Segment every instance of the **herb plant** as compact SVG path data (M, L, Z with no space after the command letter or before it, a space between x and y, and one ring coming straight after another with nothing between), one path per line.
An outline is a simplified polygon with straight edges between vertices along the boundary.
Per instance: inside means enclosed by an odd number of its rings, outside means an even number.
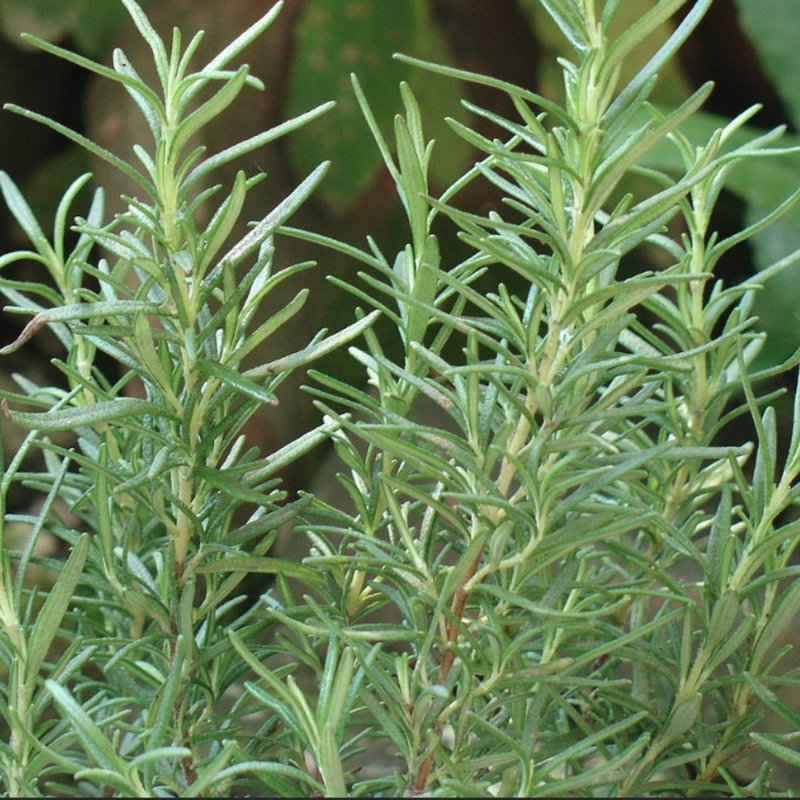
M541 0L575 51L563 63L563 104L492 78L405 58L420 67L506 92L519 115L513 121L468 105L497 126L492 140L455 121L456 131L481 153L480 160L437 199L427 189L431 149L414 95L405 85L390 147L356 78L353 89L408 217L409 244L393 258L289 226L288 219L324 176L324 164L237 242L228 241L253 178L240 172L227 192L207 182L213 171L330 109L324 106L212 156L191 147L191 135L257 80L229 64L273 20L280 4L197 73L188 69L198 36L185 47L176 30L169 52L134 0L122 0L152 50L159 88L147 85L119 50L110 69L36 39L35 44L120 83L138 103L154 136L130 164L34 112L12 109L57 129L125 172L140 187L125 213L104 222L101 191L70 230L67 217L84 176L64 196L49 240L9 177L0 177L4 198L33 247L0 258L0 267L24 259L43 276L0 282L11 309L32 317L7 353L49 328L64 346L64 388L42 387L18 376L19 392L4 394L3 412L30 433L3 473L3 496L19 482L45 497L36 514L4 513L4 527L29 526L24 548L0 550L0 648L5 687L0 708L8 734L0 749L5 792L17 795L194 796L204 795L731 796L772 793L768 763L746 780L735 764L754 750L800 766L793 736L765 731L760 718L767 708L797 731L800 714L778 694L799 681L777 643L800 609L793 553L800 534L792 509L800 465L800 392L788 445L779 449L775 414L750 367L763 342L751 312L757 284L730 285L719 276L728 250L771 223L798 197L725 240L713 232L712 211L729 172L744 160L776 154L780 129L733 144L758 109L747 110L699 146L680 130L712 90L705 85L676 109L657 109L646 102L661 69L712 2L700 0L636 76L621 83L625 58L684 2L663 0L615 40L608 33L620 0ZM241 362L303 306L305 290L258 325L254 314L283 280L296 280L311 263L272 268L283 235L349 254L365 266L359 284L332 279L362 304L352 325L334 334L317 333L297 352L246 370ZM310 370L310 390L324 416L320 426L273 454L249 450L241 428L259 405L276 403L285 375L362 336L348 351L364 368L368 389ZM340 496L285 498L275 474L328 437L340 463ZM485 214L459 208L459 192L474 180L492 183L503 201ZM311 542L301 562L271 554L281 527ZM679 152L684 169L676 176L643 165L648 154L666 144ZM453 257L433 232L446 219L457 226L466 258ZM53 535L70 547L65 559L37 554L37 539ZM753 421L755 442L719 443L744 417ZM271 587L255 601L242 590L245 575L270 575ZM114 378L95 364L100 352L120 365ZM53 431L72 431L74 447L49 437ZM25 458L38 450L45 466L33 471ZM664 268L637 268L654 252ZM389 337L372 324L380 316L392 323ZM53 581L36 586L43 567Z

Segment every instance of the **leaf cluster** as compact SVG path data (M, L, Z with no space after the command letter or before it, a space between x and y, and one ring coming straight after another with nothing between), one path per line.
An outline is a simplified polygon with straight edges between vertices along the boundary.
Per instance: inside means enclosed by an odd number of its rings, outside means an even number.
M2 710L12 735L2 749L5 782L12 796L65 786L63 776L133 796L225 789L253 760L236 740L239 710L226 696L245 671L227 637L236 630L248 642L266 627L240 587L247 574L275 574L315 579L309 568L267 555L281 528L307 501L287 502L276 475L327 436L328 421L278 451L262 454L248 444L241 429L259 407L276 404L279 386L292 371L358 334L372 318L330 335L322 330L298 351L246 368L242 362L303 308L308 292L302 288L283 309L264 321L256 314L281 284L313 265L309 262L276 269L273 239L278 227L303 203L326 171L323 164L238 240L234 238L248 191L265 176L238 173L229 189L209 183L216 169L259 148L330 109L329 103L213 155L191 145L193 134L228 107L245 87L260 88L245 66L228 70L229 63L267 28L281 8L279 4L197 72L189 68L202 34L185 45L176 29L169 50L134 1L123 4L151 50L160 86L148 86L121 50L115 51L113 70L30 36L30 43L119 83L135 100L148 123L153 141L133 148L138 164L127 162L58 123L15 106L9 109L56 129L124 172L142 193L126 199L127 211L105 222L102 189L96 191L88 213L69 229L71 206L90 175L75 180L58 208L52 239L45 234L24 197L8 176L0 173L0 191L32 247L1 257L0 268L22 260L39 279L0 278L10 310L31 319L4 353L15 351L45 328L54 332L67 354L54 362L64 377L64 387L41 387L19 377L19 391L3 393L3 413L31 432L4 477L3 494L16 481L48 497L38 517L8 515L5 521L29 528L25 550L16 553L8 536L3 549L4 662L8 688ZM55 536L72 549L66 564L34 555L37 537ZM57 575L41 593L29 584L33 565ZM23 472L24 452L43 450L44 472ZM98 353L112 358L121 370L114 377L98 366ZM72 432L76 446L68 447L48 437L59 430Z
M147 118L153 142L135 149L136 166L33 112L12 108L67 135L135 180L141 192L116 219L104 222L101 192L68 237L70 206L87 177L76 180L60 205L51 241L15 185L2 174L0 190L33 248L1 257L0 267L22 259L45 269L49 281L0 279L0 291L29 322L7 353L48 327L65 347L64 388L40 387L25 379L2 397L6 414L31 432L3 475L3 495L17 481L45 495L37 514L5 514L0 564L0 661L7 678L0 711L9 732L0 759L8 795L92 790L129 796L188 796L239 791L278 795L734 795L772 793L768 765L745 787L734 765L754 749L798 764L791 739L760 728L763 708L797 728L798 714L778 693L798 681L776 644L800 607L792 556L799 537L793 508L800 469L800 391L787 454L781 457L772 398L752 364L764 340L754 329L755 284L731 285L716 277L727 252L774 221L799 195L727 239L714 232L712 212L729 173L739 162L776 155L780 129L742 143L739 134L754 109L723 125L699 148L681 130L712 90L706 85L668 112L647 103L658 75L711 3L699 0L636 76L621 80L624 59L683 4L662 0L616 40L608 35L620 1L542 0L574 52L563 62L564 104L493 78L404 58L422 68L506 93L517 114L512 120L467 102L467 111L494 124L493 139L454 119L450 126L481 156L438 198L429 190L432 153L416 98L405 83L390 145L357 78L352 87L408 219L408 244L391 259L370 238L367 251L286 224L323 177L324 165L231 245L248 190L263 177L238 174L228 189L206 183L216 169L327 111L327 104L214 155L192 146L192 136L257 80L228 64L272 22L280 4L196 73L188 69L200 36L184 47L177 30L168 49L134 0L122 0L153 55L159 87L149 87L119 50L110 69L38 40L36 45L122 84ZM298 351L246 369L242 362L304 306L305 289L261 323L256 315L276 287L312 265L273 266L281 235L299 238L345 253L364 265L359 284L332 279L363 303L352 325L331 335L322 330ZM241 429L259 406L273 404L288 373L357 338L348 351L365 370L365 389L310 371L323 423L275 453L249 449ZM339 458L340 497L287 499L276 478L280 469L327 437ZM302 563L271 554L280 527L292 522L312 543ZM503 199L485 213L460 207L460 192L473 181L487 181ZM446 220L457 228L468 256L456 261L440 244L434 226ZM274 576L274 586L254 605L241 590L242 579L252 573ZM744 417L752 420L756 441L722 446L719 434ZM677 173L642 164L649 152L673 147L682 165ZM37 554L36 543L52 534L72 549L65 560ZM401 346L398 353L370 326L379 315L392 322ZM361 776L358 765L388 747L392 765ZM98 351L122 365L122 376L110 379L95 364ZM660 252L664 268L623 270L649 252ZM48 589L30 585L34 567L56 572ZM24 549L9 547L11 524L28 526ZM24 472L24 455L39 449L44 469ZM55 444L49 433L73 431L76 445ZM631 174L645 178L646 192L630 190Z
M574 48L576 62L564 62L565 106L495 79L407 59L428 69L505 91L520 117L513 121L468 103L469 111L494 123L499 134L492 140L453 120L450 124L485 157L438 199L427 195L430 150L413 96L403 87L404 115L396 118L394 149L384 140L357 82L354 87L409 219L410 243L391 263L372 241L366 254L329 242L370 266L352 292L395 322L404 348L399 360L368 330L365 348L349 348L369 378L367 392L315 373L320 408L343 426L335 438L351 509L327 503L307 525L314 545L307 562L331 573L324 599L304 621L306 636L335 634L353 648L371 686L364 709L374 728L392 740L408 770L381 785L385 792L459 792L546 796L578 793L729 792L734 778L726 770L757 743L773 754L789 752L756 732L755 699L778 680L774 632L760 638L777 605L787 603L781 626L798 610L782 583L792 573L797 524L777 521L796 500L795 446L779 467L774 413L752 387L771 373L752 374L751 365L763 342L751 312L757 285L726 285L714 272L728 250L769 225L797 199L796 194L748 228L722 240L712 228L712 212L730 169L747 158L770 155L781 130L732 146L754 108L718 129L704 147L693 147L680 130L712 89L706 85L668 114L646 103L660 66L675 53L709 4L696 3L673 35L626 86L617 85L623 58L681 4L661 2L615 42L606 36L618 3L609 2L597 18L589 4L551 2L546 7ZM503 196L502 206L483 215L457 207L458 192L471 180L489 180ZM472 254L460 263L444 264L432 228L438 214L453 220ZM720 432L744 414L754 419L757 442L718 447ZM683 163L678 175L640 166L643 156L668 142ZM646 248L661 251L666 268L620 277L621 264ZM630 173L642 174L654 189L640 198L625 190ZM788 721L794 713L772 693L769 708ZM684 577L690 565L702 575L698 583ZM393 624L372 623L379 609ZM744 467L756 450L752 480Z

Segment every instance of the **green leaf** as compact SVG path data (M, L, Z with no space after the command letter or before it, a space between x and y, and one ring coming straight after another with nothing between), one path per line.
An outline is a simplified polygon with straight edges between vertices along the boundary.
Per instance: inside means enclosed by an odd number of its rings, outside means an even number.
M690 729L698 719L702 706L702 694L698 692L684 701L673 710L663 729L658 736L658 743L661 748L665 748L673 743Z
M704 674L710 674L734 654L738 651L742 644L748 640L755 624L755 617L752 615L747 615L740 623L729 636L728 638L719 643L707 663L704 670Z
M310 292L305 288L299 291L292 300L286 303L255 330L249 334L237 348L230 355L230 362L238 364L250 353L257 348L269 337L300 311L305 304Z
M242 526L233 530L224 538L223 543L228 546L234 546L241 545L260 535L274 531L292 520L312 503L314 497L310 495L305 495L296 501L283 505L276 509L265 514L260 514Z
M375 322L379 315L377 310L362 319L335 333L315 341L302 350L280 358L261 366L250 369L243 374L248 378L258 378L273 374L278 374L292 370L316 360L330 352L336 350L344 344L361 334Z
M148 385L151 381L164 396L174 411L180 415L182 407L171 386L171 377L168 372L168 365L164 365L164 341L160 342L157 347L150 321L144 313L137 313L134 317L133 329L135 353L139 366L137 371Z
M784 762L796 768L800 768L800 751L786 746L777 741L779 735L773 735L769 736L753 732L749 736L767 752L775 756ZM787 736L786 740L790 741Z
M208 467L200 464L196 464L193 471L200 479L221 492L224 496L235 499L244 503L251 503L260 507L269 501L269 494L259 489L254 489L237 479L237 474L241 475L241 468L235 472L229 469ZM265 463L263 459L260 463Z
M329 718L322 726L320 737L319 756L319 767L326 789L327 796L334 797L347 797L347 789L338 744L334 732L338 722L335 718Z
M751 658L754 670L763 662L776 639L793 624L800 612L800 581L795 580L792 585L780 594L767 622L761 630L753 646Z
M720 596L714 604L710 619L708 623L708 631L705 645L710 651L716 649L722 642L728 638L730 630L738 614L740 603L739 597L735 591L728 589Z
M149 198L156 198L158 194L153 184L141 173L125 161L99 145L95 144L92 140L45 116L13 104L6 104L3 108L44 125L78 144L94 155L102 159L121 171L141 187Z
M245 683L245 688L265 705L278 713L285 724L298 736L304 747L314 753L318 753L320 735L309 704L305 696L300 692L291 676L287 678L285 684L270 671L263 669L258 671L262 681L266 684L269 690L260 685L249 682ZM253 655L237 646L236 648L250 665L254 666ZM231 633L231 639L236 646L238 637Z
M761 424L757 427L759 438L752 482L753 500L756 508L760 513L766 510L767 506L771 501L774 490L775 470L776 465L777 433L776 420L774 408L770 406L764 410L761 420Z
M267 405L277 405L277 398L273 393L260 384L246 378L237 371L216 361L205 359L200 359L195 364L196 370L202 375L216 378L224 387L232 387L245 396Z
M329 418L324 420L322 424L308 432L298 437L293 441L277 450L268 457L264 466L255 469L246 476L250 486L269 477L295 461L300 457L328 438L330 434L339 428L339 423Z
M707 565L706 572L708 581L714 593L719 594L721 584L727 586L735 544L732 528L732 508L731 487L726 484L722 489L722 493L714 517L711 530L706 547Z
M165 682L159 687L154 701L147 714L146 738L144 743L145 753L155 751L171 741L171 728L176 701L179 692L183 690L182 670L184 662L183 654L184 648L180 646L181 636L176 636L175 641L175 654L169 669L169 673ZM138 757L144 760L142 756Z
M713 84L709 82L702 86L680 106L653 127L640 131L608 155L593 177L593 184L590 190L591 203L587 198L587 208L595 213L601 210L613 188L617 185L622 176L641 160L643 156L654 148L656 144L674 130L685 120L695 113L712 92Z
M206 230L204 237L204 245L201 258L197 268L197 278L201 280L205 275L206 267L211 261L225 242L239 217L243 206L247 191L247 178L243 170L238 170L230 192L213 217Z
M87 753L99 767L117 775L127 784L126 789L131 792L131 796L138 796L136 789L126 778L126 763L117 753L114 746L101 729L92 719L80 704L76 702L68 690L53 680L46 680L45 685L64 715L69 719L79 740Z
M177 160L191 136L224 111L236 98L245 84L248 74L248 69L244 64L234 74L211 98L180 123L171 143L172 151L168 154L169 158Z
M671 284L686 283L697 279L696 275L681 275L667 272L663 275L655 276L640 275L625 282L616 283L585 295L571 306L561 322L565 327L588 309L592 309L596 312L591 317L591 322L580 329L582 332L594 330L601 324L597 322L597 317L601 318L603 326L620 317L631 308L642 303L645 299ZM617 302L608 303L611 299Z
M583 14L574 3L566 3L555 0L539 0L572 47L579 53L584 52L587 46L586 37L586 26Z
M355 73L351 73L351 79L352 87L364 118L387 169L394 180L402 198L402 182L401 177L381 128L376 119L371 106Z
M642 734L627 747L612 758L589 769L581 770L579 774L561 778L554 778L550 784L536 787L536 796L545 797L568 797L587 796L582 793L573 795L578 789L585 790L591 787L606 787L622 780L639 761L649 741L649 734ZM584 743L580 741L579 746Z
M139 107L147 122L155 142L161 141L166 123L166 114L161 101L155 93L146 86L130 63L121 49L114 49L113 60L115 70L129 78L131 83L125 82L124 86L129 94ZM154 171L150 169L150 173L154 178ZM133 81L141 85L136 86Z
M97 518L96 527L97 538L99 542L99 548L102 554L104 571L107 577L114 576L114 548L116 542L113 529L108 481L109 475L108 452L107 447L104 442L100 447L96 457L96 462L99 468L95 474L93 492Z
M252 252L260 247L306 200L322 180L329 167L329 163L322 163L317 166L294 190L265 217L255 225L253 229L222 257L221 261L228 261L235 265Z
M153 27L140 5L134 0L121 0L124 5L140 34L149 46L152 52L157 71L162 83L162 87L166 88L169 65L169 60L164 43Z
M663 0L657 3L624 31L608 49L606 60L602 67L610 70L616 65L621 63L634 48L645 40L653 32L666 21L684 4L685 0Z
M39 537L50 519L53 505L62 493L62 486L70 465L69 460L65 458L60 467L51 467L52 484L34 520L27 538L27 544L18 558L13 594L13 608L21 610L23 593L26 589L29 576L28 567L34 555ZM0 532L6 519L6 500L9 482L16 475L16 471L28 453L30 445L35 441L34 434L28 434L19 449L3 477L2 485L0 485ZM10 562L8 558L8 543L3 544L2 536L0 536L0 546L3 550L3 556L0 556L0 569L8 571L1 576L9 588L12 583ZM2 454L2 437L0 437L0 458Z
M300 128L334 108L335 102L324 102L318 106L272 128L228 147L216 154L202 161L190 174L184 183L184 188L188 189L198 180L214 170L259 148L272 141Z
M194 571L203 574L221 574L233 572L240 572L248 574L280 574L290 578L298 579L308 585L320 585L322 578L316 570L298 563L285 559L260 556L242 555L244 556L227 556L199 565Z
M75 430L84 427L93 426L112 421L123 421L127 418L138 418L147 415L177 419L169 410L148 401L124 397L108 401L104 401L86 405L39 413L13 411L8 409L6 401L2 400L4 411L16 424L26 428L43 431Z
M800 212L796 204L791 208L783 207L784 217L772 223L766 231L758 232L750 242L758 270L770 269L775 264L777 272L758 294L754 311L760 318L762 327L769 333L770 357L776 361L794 352L797 342L784 320L792 318L800 302L799 285L792 271L780 266L781 260L791 266L800 247ZM771 215L776 205L793 194L800 183L800 156L789 148L796 147L800 141L796 136L783 135L782 140L787 146L785 152L772 150L769 158L744 158L726 177L725 188L740 197L746 204L745 220L748 225L758 225L762 219ZM681 125L681 131L694 146L704 146L716 130L723 130L731 121L703 112L697 112ZM684 167L678 151L665 143L646 154L641 164L671 173L681 173ZM727 135L723 152L731 152L739 148L746 151L748 141L754 139L759 130L740 126Z
M325 671L318 701L317 714L318 720L321 724L326 721L333 722L336 733L341 734L347 727L347 719L354 697L354 677L355 653L351 647L345 647L340 658L326 658ZM338 649L330 648L329 653L335 653L338 657ZM356 686L362 682L357 679Z
M586 737L581 739L575 744L563 749L559 754L546 762L547 773L551 774L561 765L567 763L571 759L586 753L591 746L613 739L623 732L635 726L649 715L646 711L639 711L616 723L603 726L597 731ZM649 735L645 734L637 739L631 748L620 755L626 762L631 754L637 754L649 739ZM553 788L558 789L558 783Z
M284 4L283 0L279 0L260 18L239 35L218 54L204 67L203 72L213 72L221 69L242 52L247 47L258 39L268 28L280 13Z
M270 761L244 761L222 770L218 775L216 783L225 786L227 781L241 774L250 772L271 777L278 776L291 778L298 782L300 786L307 787L312 796L325 797L325 786L317 780L306 770L302 770L292 766L272 760ZM269 785L279 787L286 793L280 796L291 797L300 794L298 787L294 785L287 786L283 780Z
M606 127L612 124L615 117L625 109L654 75L659 72L665 63L671 59L700 21L710 6L713 0L697 0L671 36L617 97L606 113L603 120Z
M74 773L74 780L93 785L107 786L111 790L115 789L123 796L132 797L143 796L142 792L135 794L131 794L136 790L132 788L130 778L108 769L89 768L91 769L82 769Z
M28 657L25 666L25 683L32 689L53 640L59 632L62 620L70 605L75 590L82 577L91 537L84 532L78 539L69 558L61 571L44 604L38 615L30 636Z
M190 748L174 746L165 746L156 748L150 749L132 759L129 766L130 771L138 770L140 767L155 761L163 760L166 761L173 761L193 756Z
M395 56L399 61L467 82L474 83L502 91L514 98L527 101L544 109L569 130L574 131L574 121L560 105L540 95L509 82L486 75L431 62L401 54Z
M0 188L7 206L30 241L34 246L39 254L46 258L53 254L48 240L35 217L30 207L16 185L5 171L0 171Z
M418 105L407 84L401 83L401 92L407 112L407 120L399 115L395 117L394 127L399 169L404 180L399 188L408 214L415 254L421 257L428 231L426 194L428 194L427 173L429 150L423 137Z
M800 715L794 703L790 704L783 701L773 692L766 687L757 677L749 672L744 672L743 676L760 700L771 710L790 725L794 731L800 731Z

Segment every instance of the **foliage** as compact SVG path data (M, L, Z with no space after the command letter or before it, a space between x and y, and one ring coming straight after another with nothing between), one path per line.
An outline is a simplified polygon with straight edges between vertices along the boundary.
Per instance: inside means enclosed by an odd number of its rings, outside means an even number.
M220 185L199 192L197 183L219 166L252 151L328 110L330 103L212 156L190 146L191 134L225 109L246 85L259 88L245 67L227 71L226 66L273 21L277 6L198 72L187 69L199 36L185 45L176 30L169 53L135 2L124 3L151 48L160 84L160 94L142 81L121 50L116 52L113 71L40 40L30 42L119 82L137 101L149 124L154 142L136 148L137 164L126 163L75 133L34 113L12 109L54 127L134 178L141 195L128 199L128 212L103 222L103 197L99 190L85 219L78 219L73 243L66 227L72 199L90 176L80 177L66 193L57 215L51 243L9 177L0 176L3 197L30 240L33 250L11 253L0 260L2 267L23 259L46 271L53 284L3 279L2 288L16 312L33 315L29 324L5 353L18 348L41 328L49 325L68 352L58 364L70 388L62 392L21 381L22 392L4 401L4 410L14 421L33 430L6 473L3 488L17 480L49 493L42 515L35 521L11 518L33 526L24 554L3 550L3 631L9 694L3 699L4 714L12 736L1 753L9 795L34 794L51 779L52 770L136 797L224 786L251 760L237 742L239 704L230 707L226 694L244 671L227 638L237 629L245 642L264 630L255 607L242 611L242 578L251 573L273 573L277 568L291 576L311 571L300 564L281 564L267 555L279 526L307 501L286 504L275 474L325 436L326 423L280 451L261 455L249 449L240 429L259 405L276 403L276 390L291 371L342 343L369 324L370 319L332 335L319 334L297 353L243 370L242 361L286 321L301 311L308 292L302 291L279 313L255 328L252 321L259 306L285 280L311 264L273 270L275 231L306 198L320 180L326 165L318 166L295 191L232 246L228 238L249 189L264 176L242 173L219 202ZM74 548L43 604L25 580L44 527ZM26 449L42 447L48 464L43 476L22 472ZM78 438L78 450L67 451L47 438L48 431L70 429ZM95 365L98 352L113 357L124 372L109 380ZM196 224L199 206L217 205L206 227ZM54 640L68 638L53 664L45 661ZM53 508L56 496L69 504L69 518ZM8 400L32 406L34 411L9 411ZM107 255L92 264L89 253L100 244ZM254 509L247 519L234 516L248 502ZM61 722L53 725L53 704L61 711Z
M4 393L3 412L30 432L3 475L3 498L15 482L43 493L42 509L25 515L5 513L0 569L0 646L5 682L0 711L9 734L0 751L6 793L147 796L253 795L734 796L774 794L766 764L746 787L735 765L753 750L799 765L792 743L800 719L779 692L798 683L779 639L800 610L800 590L792 560L799 533L794 515L800 459L800 390L789 443L779 446L771 393L755 388L775 371L752 371L763 341L751 312L758 287L713 278L727 252L786 213L800 192L725 240L714 231L711 213L733 167L788 157L777 129L754 138L741 135L756 109L723 124L699 147L685 132L712 88L706 85L670 111L647 103L660 72L711 3L700 0L644 65L627 76L625 60L683 2L662 0L615 39L608 34L620 1L542 0L573 52L562 62L563 104L483 75L405 58L404 63L507 93L519 117L510 120L469 103L468 112L495 125L494 139L455 119L451 125L482 157L438 197L430 196L431 148L415 95L406 83L390 146L357 79L353 91L408 218L408 245L393 258L292 227L287 220L324 176L323 164L233 245L229 235L256 176L201 190L201 178L329 110L323 103L277 128L212 155L191 147L191 136L258 80L227 65L271 23L280 4L199 71L188 71L197 36L185 46L176 30L169 51L134 0L122 1L153 53L160 86L148 86L120 50L111 70L39 39L30 42L121 84L138 103L154 137L129 163L33 111L11 109L54 128L127 173L140 187L123 214L105 222L101 191L69 232L67 218L85 175L64 196L49 240L11 179L0 175L1 192L33 248L0 257L0 267L28 260L43 277L0 282L12 310L32 318L8 353L47 327L64 346L65 391L18 377L19 391ZM363 304L351 326L332 334L320 331L299 351L245 370L241 362L304 306L306 290L259 325L253 319L274 288L312 265L273 268L282 235L316 242L362 262L361 283L338 282ZM323 423L276 453L249 450L241 428L260 405L275 403L287 374L360 337L348 350L364 368L368 390L311 370ZM285 497L277 477L281 468L329 436L340 459L340 498ZM312 549L301 562L276 558L269 550L286 524L308 535ZM474 181L487 181L503 199L484 214L460 209L459 193ZM659 252L665 268L622 277L619 263L647 248ZM447 218L459 228L466 259L442 252L433 229ZM745 416L755 425L755 442L722 446L719 435ZM271 575L272 586L255 602L242 589L246 574ZM37 543L52 535L70 547L66 558L38 553ZM374 773L358 772L365 759L388 749L392 762ZM784 736L761 726L767 708L795 731ZM679 173L653 166L654 154L666 146ZM371 327L378 315L390 321L400 347ZM22 550L9 546L14 525L28 526ZM99 353L118 362L119 377L100 370ZM27 452L45 455L40 472L23 465ZM74 448L55 442L53 431L74 432ZM53 577L45 589L32 579L42 569Z
M358 208L377 179L381 163L350 91L348 74L355 70L369 93L376 119L386 135L396 109L394 88L400 80L408 81L420 105L429 135L440 143L430 167L432 187L445 187L469 166L469 149L440 122L448 114L469 125L469 113L457 103L468 89L459 78L443 79L438 74L409 69L407 64L392 63L391 54L398 51L452 66L459 62L448 45L445 23L430 0L393 0L388 19L385 4L348 0L304 0L297 24L284 112L291 117L320 102L336 100L339 113L321 117L315 125L299 129L287 144L289 160L296 173L304 176L322 160L332 161L328 176L315 197L336 215ZM11 41L18 41L18 32L31 31L51 42L68 35L83 54L100 57L125 17L121 4L104 0L0 0L0 28ZM797 85L794 66L795 44L800 33L800 13L794 0L735 0L738 23L755 50L754 68L760 66L783 104L788 122L797 130ZM798 284L787 271L766 283L753 308L760 327L770 335L758 363L774 366L789 357L797 346L799 331L795 310L799 303ZM797 158L777 155L769 164L741 164L725 187L742 204L746 225L762 217L799 184ZM535 82L548 99L561 92L559 57L570 57L569 45L540 0L516 0L521 13L529 18L531 32L545 53L536 70ZM800 249L800 210L790 209L768 232L756 234L751 241L752 265L759 271ZM675 60L662 65L662 79L654 89L653 101L678 105L688 94L685 72ZM701 110L694 115L685 133L695 145L702 146L724 122ZM651 6L651 0L628 0L617 9L610 29L616 33L633 24ZM658 148L643 156L643 163L669 172L675 168L674 151ZM647 50L632 50L620 66L627 81L647 56ZM676 23L665 14L651 33L651 48L665 40ZM42 168L51 179L60 163L56 157ZM32 207L39 201L35 186L29 186ZM745 128L746 135L755 138L759 131Z

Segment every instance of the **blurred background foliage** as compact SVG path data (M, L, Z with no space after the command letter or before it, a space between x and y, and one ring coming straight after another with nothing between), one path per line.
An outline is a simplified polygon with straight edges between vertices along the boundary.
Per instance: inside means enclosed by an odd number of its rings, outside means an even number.
M388 132L400 107L398 81L407 80L419 99L428 130L437 140L433 161L434 192L442 189L474 160L469 147L449 130L444 117L456 117L489 137L497 134L490 123L459 103L462 98L492 111L514 117L505 95L414 69L392 59L394 51L485 73L554 97L562 91L559 57L571 54L538 0L288 0L269 33L245 53L252 72L266 83L265 92L251 94L252 102L233 106L203 142L212 152L332 98L339 104L333 112L233 169L268 172L269 178L251 193L253 203L276 203L321 160L332 159L333 167L322 189L294 223L358 244L370 233L388 255L404 245L406 233L390 179L382 172L380 157L354 100L349 75L357 72L379 122ZM26 48L18 36L24 30L109 64L113 47L122 47L135 67L148 63L121 5L113 0L0 0L0 102L17 102L76 128L112 151L127 153L149 134L125 94L69 64ZM788 126L787 144L800 143L800 4L795 0L716 0L678 59L664 68L653 100L666 106L678 103L705 80L718 84L705 112L692 121L688 134L704 141L723 120L758 102L764 108L751 122L753 127ZM112 198L133 190L117 175L47 129L5 112L0 115L0 164L24 190L45 226L64 188L77 173L90 169L108 190L110 214L119 209ZM714 223L723 235L763 216L800 185L800 153L748 162L734 172ZM272 0L146 0L142 3L163 37L177 25L188 39L195 30L206 30L205 46L218 49L273 5ZM289 239L282 247L287 262L317 257L321 267L312 274L312 300L296 338L305 339L309 328L336 327L351 321L353 300L324 280L328 273L351 279L357 266ZM763 358L765 365L781 362L800 345L800 264L770 282L758 301L757 313L770 337ZM746 247L740 247L719 264L726 280L744 280L800 247L800 204ZM298 391L300 379L286 389L283 408L256 422L251 435L264 449L278 446L309 426L313 408ZM688 3L631 57L626 69L635 71L669 34L692 3ZM491 187L474 183L459 196L463 207L485 210L495 201ZM617 23L621 32L652 5L652 0L625 0L619 7ZM5 208L0 209L0 253L20 243ZM653 166L668 167L679 155L667 146L654 155ZM44 370L54 344L39 336L34 342ZM349 360L339 355L323 368L347 378ZM5 316L2 341L10 340L23 321ZM658 268L644 252L627 269ZM296 487L307 485L306 474L284 476ZM452 239L444 257L459 258L458 242ZM633 178L630 192L648 191ZM286 352L293 343L285 341L271 345ZM0 363L4 373L19 367ZM233 173L218 177L229 183Z

